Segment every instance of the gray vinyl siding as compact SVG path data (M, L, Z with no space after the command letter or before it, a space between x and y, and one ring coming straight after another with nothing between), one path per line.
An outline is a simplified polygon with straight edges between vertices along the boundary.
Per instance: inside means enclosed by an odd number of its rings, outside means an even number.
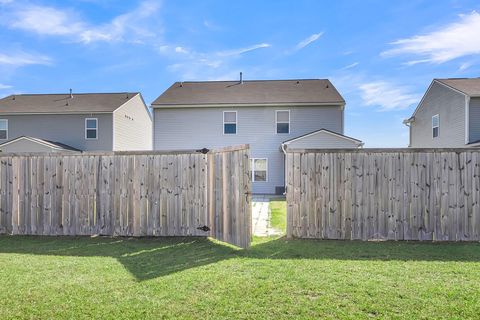
M360 143L324 132L318 132L318 133L310 135L294 141L287 143L288 148L313 149L322 149L353 148L359 148Z
M310 107L268 107L214 108L160 108L154 109L154 150L179 149L190 149L211 148L242 144L250 144L252 158L268 158L268 182L253 182L253 193L274 194L276 186L284 186L284 155L280 149L281 143L285 141L316 130L324 128L339 133L343 133L343 111L340 106L326 106ZM275 110L290 110L290 134L276 134ZM223 135L223 111L237 111L237 135Z
M114 151L133 150L152 150L152 119L140 95L138 94L115 111L113 115L114 123Z
M480 141L480 98L471 98L469 108L470 106L469 113L469 141L470 143Z
M0 140L1 143L12 140L20 136L29 136L62 143L83 151L105 151L112 150L112 143L113 139L112 114L71 114L65 115L57 114L35 115L14 115L4 116L0 115L0 119L8 119L8 140ZM85 140L85 118L98 118L98 140Z
M418 148L430 147L434 148L439 147L465 147L465 97L464 95L441 84L434 82L425 97L423 103L417 111L414 117L414 122L411 127L410 131L411 135L411 147ZM439 114L439 136L433 139L432 132L432 116Z

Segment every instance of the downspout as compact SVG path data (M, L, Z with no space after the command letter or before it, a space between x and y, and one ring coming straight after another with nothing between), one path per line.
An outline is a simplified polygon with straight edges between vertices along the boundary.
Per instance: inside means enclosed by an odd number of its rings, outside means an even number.
M287 190L287 186L286 181L287 175L286 158L287 154L286 149L286 147L284 143L281 144L281 149L284 154L284 190L285 188L283 195L286 196Z
M412 125L414 122L414 117L410 117L412 118L406 119L403 122L404 126L405 124L408 128L409 126L409 143L408 147L412 147Z
M467 96L466 94L465 99L465 145L467 145L470 143L469 128L469 118L470 100L470 96Z

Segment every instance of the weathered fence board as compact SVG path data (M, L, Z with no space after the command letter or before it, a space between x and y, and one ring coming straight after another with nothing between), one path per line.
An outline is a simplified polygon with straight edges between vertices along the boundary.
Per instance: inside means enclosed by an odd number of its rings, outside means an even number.
M247 149L233 153L229 152L208 153L208 178L207 187L208 191L209 215L210 225L215 226L211 231L212 236L216 239L234 244L241 247L245 247L249 246L251 235L252 226L251 205L251 198L250 193L251 187L249 154Z
M251 238L250 180L248 160L249 150L247 145L230 147L204 153L195 151L155 152L121 152L73 154L0 154L0 233L34 235L105 235L128 236L210 236L243 247L249 247Z
M330 239L393 240L475 241L480 240L480 149L438 149L418 150L412 149L390 150L386 149L340 150L299 150L289 149L286 156L287 216L287 237Z

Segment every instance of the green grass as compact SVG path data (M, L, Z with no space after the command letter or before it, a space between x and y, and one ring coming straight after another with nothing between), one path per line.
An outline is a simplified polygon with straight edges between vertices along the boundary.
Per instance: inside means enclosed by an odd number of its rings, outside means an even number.
M192 238L166 239L17 237L1 236L0 244L0 319L40 319L59 318L82 319L169 318L234 319L339 318L360 319L383 318L436 318L455 319L478 318L480 311L480 244L454 243L447 244L392 242L358 242L291 240L268 238L257 238L249 250L240 250L208 239Z
M271 214L270 221L270 225L271 227L284 233L286 232L286 201L284 200L273 200L271 201L270 202L270 210Z

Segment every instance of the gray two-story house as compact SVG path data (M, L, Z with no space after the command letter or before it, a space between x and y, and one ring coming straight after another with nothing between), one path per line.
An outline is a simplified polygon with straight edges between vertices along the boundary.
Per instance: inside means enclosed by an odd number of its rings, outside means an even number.
M403 122L409 127L410 133L409 147L418 148L475 147L480 145L480 78L456 78L452 79L434 79L427 90L412 116Z
M177 149L191 149L212 148L243 144L249 144L251 148L253 192L259 194L281 194L284 190L284 154L281 148L357 148L363 145L361 141L343 135L344 129L344 113L345 101L329 80L317 80L208 81L202 82L176 82L152 103L154 118L154 150Z
M61 152L98 151L135 150L152 150L152 120L151 115L140 93L91 93L71 94L30 94L10 95L0 100L0 151L5 152Z

